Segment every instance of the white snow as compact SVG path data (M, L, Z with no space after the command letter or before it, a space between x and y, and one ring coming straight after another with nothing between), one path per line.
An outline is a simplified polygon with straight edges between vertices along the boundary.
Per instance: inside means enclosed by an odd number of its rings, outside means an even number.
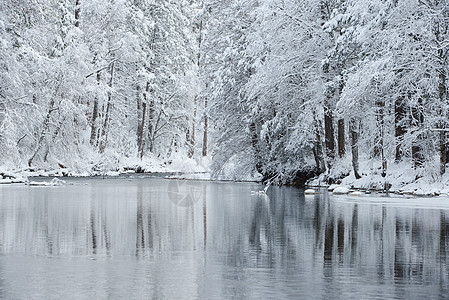
M342 186L340 186L336 187L333 191L333 194L347 194L351 191L346 187Z
M19 177L12 179L12 183L25 183L27 182L27 178Z
M121 176L120 175L121 173L117 171L109 171L105 173L106 176L115 177Z
M54 178L50 181L50 185L53 186L61 186L66 184L66 181L58 179L59 178Z
M66 182L57 178L54 178L50 181L31 181L27 184L30 186L60 186L65 185Z
M445 194L449 194L449 171L442 176L435 173L434 166L424 166L419 170L415 170L409 160L398 163L391 162L388 165L386 177L382 177L380 166L371 160L365 159L361 159L359 172L363 178L356 179L353 172L350 168L351 164L350 160L344 160L337 162L331 173L323 174L316 178L308 182L308 186L319 186L321 182L325 182L326 176L341 178L338 184L333 184L328 187L329 192L340 186L344 186L352 189L365 190L372 190L383 191L386 187L390 193L404 194L408 194L420 196L428 196ZM349 174L347 177L342 174Z
M328 187L328 191L332 191L336 188L340 186L337 184L332 184Z
M11 184L12 182L12 180L10 179L0 179L0 184Z
M305 195L312 195L316 194L316 191L313 189L306 189L304 192Z

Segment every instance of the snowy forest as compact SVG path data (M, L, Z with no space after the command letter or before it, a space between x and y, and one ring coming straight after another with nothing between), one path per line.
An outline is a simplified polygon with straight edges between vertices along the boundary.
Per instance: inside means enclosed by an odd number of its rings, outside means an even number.
M449 160L448 141L449 1L443 0L109 0L1 0L0 6L0 166L7 169L65 167L80 171L141 166L146 168L154 162L169 164L175 160L206 164L213 178L228 179L259 178L269 182L292 183L315 176L330 183L346 177L377 182L387 178L405 183L423 179L435 182L444 182Z

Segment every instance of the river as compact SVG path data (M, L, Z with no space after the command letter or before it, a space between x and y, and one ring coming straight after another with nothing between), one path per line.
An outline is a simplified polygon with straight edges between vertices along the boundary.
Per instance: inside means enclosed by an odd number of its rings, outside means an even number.
M221 183L167 180L158 178L120 178L116 179L68 179L66 185L49 187L13 185L0 186L0 299L9 299L240 299L402 299L447 298L449 294L449 207L407 205L407 199L402 199L399 205L390 205L396 202L354 200L349 197L333 197L325 191L314 196L304 196L304 190L291 187L270 187L266 195L254 194L263 187L254 183Z

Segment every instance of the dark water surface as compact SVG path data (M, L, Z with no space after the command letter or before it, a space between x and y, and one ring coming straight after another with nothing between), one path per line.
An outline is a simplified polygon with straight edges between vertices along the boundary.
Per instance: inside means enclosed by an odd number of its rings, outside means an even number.
M70 179L71 185L52 187L0 186L0 299L7 299L215 299L283 299L287 298L304 299L449 299L449 209L392 206L384 203L337 200L325 194L305 197L302 189L271 187L267 195L252 195L251 191L261 189L261 185L242 183L226 183L184 182L148 178L144 179Z

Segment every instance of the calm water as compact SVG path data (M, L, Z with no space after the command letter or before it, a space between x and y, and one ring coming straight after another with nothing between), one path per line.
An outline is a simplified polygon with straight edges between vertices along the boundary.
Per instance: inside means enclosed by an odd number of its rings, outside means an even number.
M396 299L449 298L449 210L432 208L400 207L379 202L349 201L331 198L326 194L304 197L303 190L292 188L270 188L267 196L251 195L251 191L262 188L256 184L183 182L147 178L143 179L71 179L71 185L53 187L0 186L0 298L5 299L143 299L158 298L181 299L217 299L224 298L259 299L263 298L340 299Z

